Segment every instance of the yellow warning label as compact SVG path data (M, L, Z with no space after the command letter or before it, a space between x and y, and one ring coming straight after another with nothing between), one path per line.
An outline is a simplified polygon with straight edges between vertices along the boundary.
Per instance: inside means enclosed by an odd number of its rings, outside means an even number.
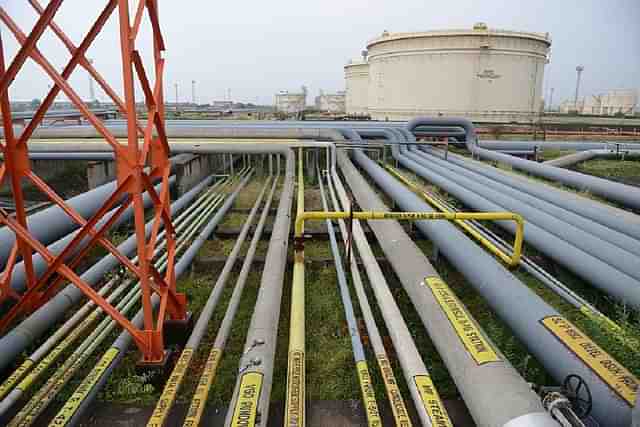
M103 356L94 368L75 391L51 422L49 426L65 426L71 419L84 400L98 381L104 372L119 353L119 349L115 348L110 348Z
M403 427L408 427L412 426L409 416L392 369L389 361L385 355L380 354L376 356L379 368L380 368L387 393L395 420L396 426Z
M639 386L639 381L618 362L578 329L576 326L561 316L549 316L540 321L548 330L572 352L577 356L610 387L631 406L634 405Z
M430 287L437 301L444 311L468 352L477 364L481 365L485 363L501 361L501 359L488 341L483 335L462 304L451 290L441 279L434 277L425 278L425 284Z
M263 378L263 374L254 372L250 372L242 375L238 398L235 406L231 423L231 427L247 427L255 425L258 411L258 406Z
M203 414L210 387L211 387L222 353L221 349L213 348L210 353L199 381L186 416L183 426L188 427L197 427Z
M382 424L370 375L368 369L366 361L358 361L356 364L361 390L365 410L369 427L377 427L382 425Z
M431 379L428 375L418 375L413 378L417 388L423 402L424 406L431 421L432 426L437 427L454 427Z
M305 416L304 412L305 396L304 374L305 370L305 356L303 351L297 350L289 352L289 358L286 407L285 419L284 426L297 427L305 425L304 420Z
M178 390L182 383L186 371L190 364L193 354L193 349L187 348L183 350L183 351L174 368L172 373L166 383L161 396L147 424L147 427L161 427L164 423L173 405Z

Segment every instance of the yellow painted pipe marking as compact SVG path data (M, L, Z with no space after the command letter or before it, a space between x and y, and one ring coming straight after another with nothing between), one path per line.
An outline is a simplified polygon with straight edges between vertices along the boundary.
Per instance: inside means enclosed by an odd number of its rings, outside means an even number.
M67 425L77 411L81 404L88 395L94 386L98 381L104 372L110 365L117 355L119 354L120 350L116 348L110 348L103 356L95 367L75 391L51 422L50 425L55 427Z
M185 419L183 426L188 427L197 427L204 411L209 391L215 377L216 371L220 361L222 353L222 349L214 348L211 351L205 364L204 370L200 378Z
M394 417L397 426L404 427L411 427L412 425L399 388L390 363L386 356L382 354L375 356L382 374L383 379Z
M550 316L540 320L541 324L548 330L574 354L579 358L613 390L633 408L639 388L639 383L638 379L570 322L561 316Z
M175 400L176 395L182 383L185 374L190 364L193 354L193 349L187 348L184 349L173 370L173 371L165 385L164 389L156 406L147 424L147 427L161 427L169 414Z
M432 381L428 375L416 375L414 380L433 427L454 427Z
M263 378L263 374L252 372L242 374L238 398L235 406L231 423L231 427L247 427L255 425L258 412L258 406Z
M454 220L454 222L473 237L487 249L509 266L513 267L519 264L522 253L522 246L523 240L518 238L518 234L522 235L523 229L523 222L522 224L516 220L517 226L516 238L514 242L513 254L512 256L503 251L490 241L483 236L474 228L464 220ZM437 209L443 212L453 212L437 201L415 183L393 168L387 165L383 165L385 169L402 182L411 190Z
M440 279L436 277L427 277L424 282L431 290L436 300L442 308L470 356L474 359L477 364L481 365L485 363L501 361L501 359L488 341L482 334L480 330L466 310L466 309L450 288Z
M71 343L77 339L91 323L97 319L101 311L95 310L86 318L50 352L36 365L36 367L15 387L24 393L40 376L44 372L48 369L63 352L67 350Z
M369 427L377 427L382 426L382 422L380 416L373 387L367 365L366 361L358 361L356 364L363 401L368 424Z
M305 364L305 356L304 351L296 350L289 351L289 362L288 371L286 408L284 422L284 426L295 427L305 426L305 414L304 410L305 400L305 384L304 380Z
M34 363L31 359L26 359L7 379L0 387L0 399L4 398L11 390L18 380L26 373L30 370Z

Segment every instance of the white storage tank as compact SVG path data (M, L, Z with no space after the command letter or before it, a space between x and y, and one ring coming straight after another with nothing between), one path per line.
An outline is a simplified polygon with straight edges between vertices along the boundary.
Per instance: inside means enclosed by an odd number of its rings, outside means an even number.
M364 60L352 60L344 67L345 77L345 102L346 112L348 115L363 116L368 114L369 72L369 64Z
M461 30L445 30L411 33L385 33L368 43L369 89L368 112L374 120L407 120L417 116L464 116L473 120L500 121L507 119L520 120L538 114L541 105L543 76L551 42L548 34L522 32L490 29L484 24L476 24L473 29Z
M300 93L292 93L285 90L281 91L275 95L275 105L276 111L288 114L296 114L304 111L306 107L307 89L304 85Z

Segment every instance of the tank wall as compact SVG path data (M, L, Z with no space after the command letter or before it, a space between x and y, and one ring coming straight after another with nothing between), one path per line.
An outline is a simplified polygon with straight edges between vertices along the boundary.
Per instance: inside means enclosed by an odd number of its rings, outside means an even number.
M374 119L405 120L422 115L460 115L472 118L484 115L529 115L539 111L542 94L542 86L548 43L544 41L510 36L463 35L418 37L375 42L369 46L369 112Z
M365 115L368 113L369 99L369 67L367 63L355 65L349 65L345 67L345 99L346 113L353 115Z

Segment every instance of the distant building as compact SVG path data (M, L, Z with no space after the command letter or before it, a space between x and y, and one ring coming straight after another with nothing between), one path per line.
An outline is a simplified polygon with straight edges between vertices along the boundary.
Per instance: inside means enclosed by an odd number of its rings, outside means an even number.
M275 105L276 111L288 114L295 114L300 113L305 110L306 106L307 89L303 85L301 93L293 93L286 91L282 91L275 95Z
M569 113L587 115L596 115L613 116L620 115L631 116L640 111L638 90L612 90L604 94L589 96L579 101L575 105L573 101L564 101L560 106L560 112L567 114Z
M345 113L345 91L339 91L336 93L328 93L326 94L321 91L319 96L315 97L315 103L316 109L324 112L335 113Z

